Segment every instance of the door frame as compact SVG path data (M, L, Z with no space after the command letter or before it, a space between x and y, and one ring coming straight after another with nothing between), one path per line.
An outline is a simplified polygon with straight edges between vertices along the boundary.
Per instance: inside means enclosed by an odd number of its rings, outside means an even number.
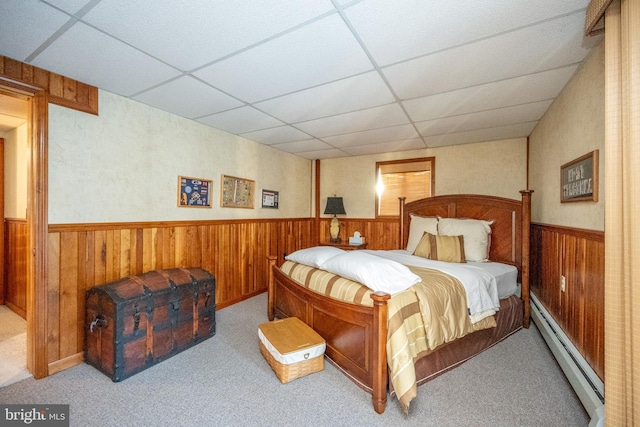
M5 160L4 159L4 138L0 138L0 179L1 177L0 186L0 306L5 304L5 264L5 239L4 232L5 228L4 205L4 200L5 196L4 191L5 174L4 167Z
M0 79L0 92L26 98L29 102L28 132L27 187L27 224L28 234L27 281L27 368L36 380L48 376L48 357L47 340L48 321L47 293L48 289L47 254L48 219L48 113L49 93L44 89L4 77Z

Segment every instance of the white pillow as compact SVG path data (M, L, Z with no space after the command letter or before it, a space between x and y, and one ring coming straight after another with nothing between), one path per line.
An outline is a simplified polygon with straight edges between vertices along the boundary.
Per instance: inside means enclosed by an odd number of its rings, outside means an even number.
M405 290L414 284L421 281L420 277L411 272L407 267L397 262L383 258L361 251L348 251L343 254L333 257L323 264L321 268L325 270L361 283L374 291L379 291L392 294Z
M474 262L485 262L489 261L491 227L492 221L488 221L472 219L439 218L438 229L438 235L455 236L462 235L464 238L464 249L466 260Z
M312 267L318 268L325 262L331 258L346 252L340 248L329 246L318 246L316 247L312 247L296 251L286 256L285 259Z
M438 225L438 217L423 217L412 214L410 214L410 229L406 250L413 254L418 244L422 238L425 232L429 232L430 234L437 235Z

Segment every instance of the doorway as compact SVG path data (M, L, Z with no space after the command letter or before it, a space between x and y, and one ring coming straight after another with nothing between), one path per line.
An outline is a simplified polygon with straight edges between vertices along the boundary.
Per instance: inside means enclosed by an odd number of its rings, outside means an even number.
M28 246L27 223L27 171L29 112L29 99L11 94L0 94L0 255L0 388L31 376L27 368L27 280Z
M27 369L36 379L45 378L48 374L47 337L47 274L48 176L48 110L49 94L45 89L7 78L3 78L0 82L0 96L21 99L28 103L27 125L27 183L26 194L27 198L26 211L27 256L26 267L26 344ZM0 262L4 264L4 232L2 232L2 248L0 252ZM4 230L4 217L0 229Z

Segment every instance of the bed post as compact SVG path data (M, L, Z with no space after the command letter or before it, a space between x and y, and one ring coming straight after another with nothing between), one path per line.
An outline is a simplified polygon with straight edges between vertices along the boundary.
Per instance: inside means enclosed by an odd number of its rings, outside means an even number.
M268 257L267 255L268 263L268 320L273 321L275 317L275 309L274 305L275 293L275 288L273 268L276 264L277 256L269 255Z
M522 190L520 192L522 196L522 258L521 256L522 270L521 278L522 284L522 298L524 307L523 320L523 324L524 328L529 328L530 324L530 285L529 281L530 275L530 233L531 211L531 194L534 190Z
M373 323L374 327L373 336L373 345L375 346L372 357L372 367L374 368L372 386L372 401L375 411L380 414L384 412L387 401L388 374L386 345L388 329L387 319L388 315L388 309L387 302L390 298L390 294L379 292L375 292L370 295L374 303L373 318Z
M404 230L405 226L404 219L404 209L406 198L407 197L399 197L399 222L400 220L399 229L399 246L398 244L399 249L403 249L405 247L404 242Z

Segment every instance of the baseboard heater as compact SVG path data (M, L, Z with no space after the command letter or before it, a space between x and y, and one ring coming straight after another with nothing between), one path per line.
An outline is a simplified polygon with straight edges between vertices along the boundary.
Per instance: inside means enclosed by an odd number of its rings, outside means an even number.
M580 400L591 419L589 426L599 426L604 425L604 384L597 375L550 314L539 301L535 294L531 293L531 316L564 373Z

